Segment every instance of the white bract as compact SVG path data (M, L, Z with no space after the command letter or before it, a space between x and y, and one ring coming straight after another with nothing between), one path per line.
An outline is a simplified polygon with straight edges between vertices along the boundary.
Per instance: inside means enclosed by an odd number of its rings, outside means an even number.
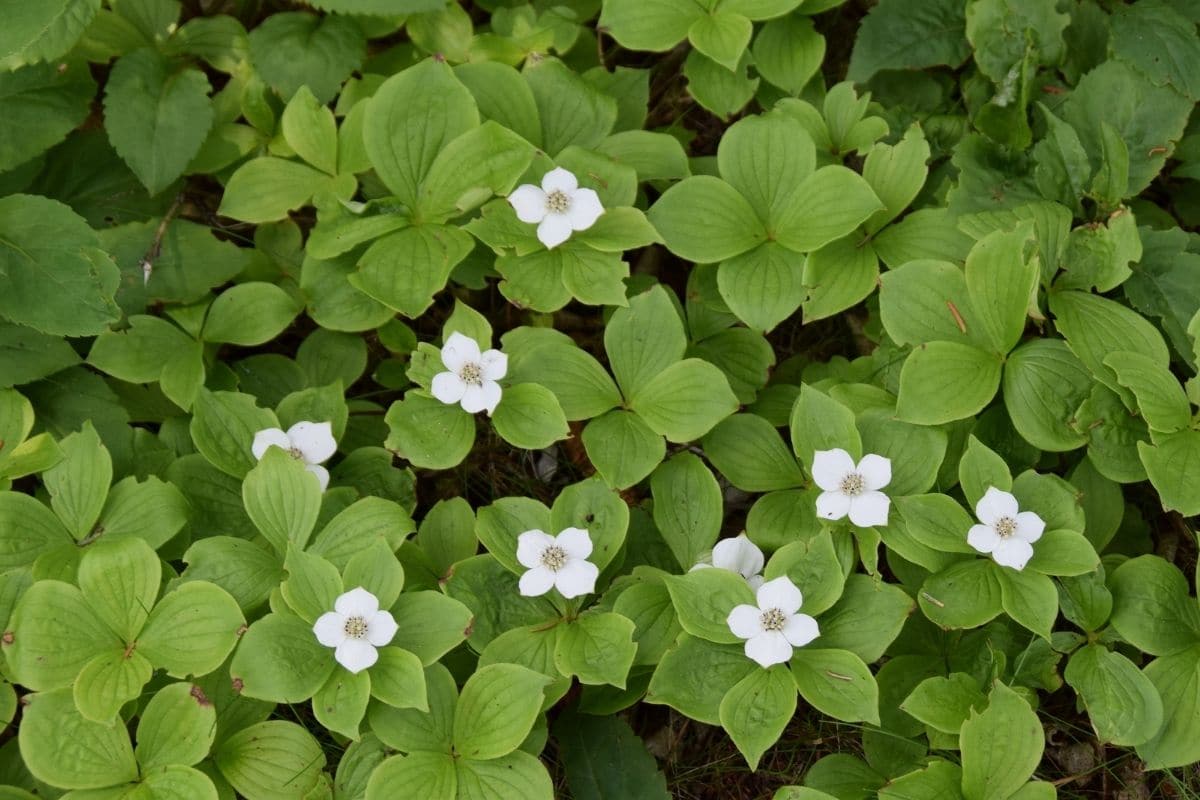
M802 593L788 577L782 576L762 584L756 592L757 606L746 604L736 606L727 616L727 624L734 635L746 640L744 648L746 656L765 667L790 661L794 647L802 647L819 636L818 622L810 615L798 613L802 603Z
M714 546L711 556L711 562L699 562L692 567L691 571L704 568L720 568L740 574L754 591L762 585L764 580L761 574L765 561L763 552L743 533L736 537L722 540Z
M1020 511L1016 498L1010 493L990 487L976 505L976 515L980 522L970 528L967 537L968 544L981 553L990 554L997 564L1021 571L1033 555L1033 543L1040 539L1045 529L1045 522L1034 512Z
M521 221L538 225L537 237L549 250L568 240L573 231L582 231L590 228L605 210L595 190L579 187L576 175L562 168L555 168L544 175L540 188L532 184L523 184L511 193L507 199Z
M430 390L435 398L446 404L460 404L463 410L473 414L485 410L490 417L501 400L502 390L497 381L506 376L508 356L498 350L490 349L482 353L476 341L455 331L446 341L441 350L441 359L447 370L434 376Z
M313 631L318 641L324 646L335 648L335 660L351 673L357 673L375 664L378 658L377 648L389 644L399 628L390 612L380 609L377 597L363 588L359 587L341 595L336 599L333 611L322 614L313 625Z
M587 529L565 528L556 537L539 530L531 530L519 534L516 554L518 562L528 569L519 579L519 594L526 596L541 596L554 587L567 599L593 592L599 572L598 567L587 560L594 549Z
M286 432L278 428L269 428L257 432L252 443L252 451L255 458L260 460L271 446L279 447L293 457L303 462L306 469L317 477L322 491L327 488L330 477L328 471L320 464L330 458L336 452L337 444L332 434L331 422L316 423L304 421L292 425Z
M889 484L892 476L890 459L876 454L867 454L856 464L848 452L840 448L815 452L812 471L814 481L823 491L816 500L817 516L829 520L837 520L847 516L855 526L870 527L887 523L891 499L880 490Z

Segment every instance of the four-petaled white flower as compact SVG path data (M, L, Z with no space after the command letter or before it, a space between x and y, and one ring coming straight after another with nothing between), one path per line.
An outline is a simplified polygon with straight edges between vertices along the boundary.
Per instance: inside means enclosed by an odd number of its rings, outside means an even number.
M378 658L377 648L389 644L398 630L398 626L390 612L380 609L377 597L360 586L336 598L333 611L322 614L313 625L313 631L318 641L324 646L335 648L335 660L351 673L357 673L375 664Z
M727 616L727 624L734 635L746 640L744 648L746 656L765 667L790 661L794 647L802 647L819 636L818 622L810 615L798 613L802 603L802 593L788 577L782 576L760 585L756 594L757 606L746 604L736 606Z
M519 563L529 569L519 579L519 594L526 596L541 596L554 587L567 599L593 593L599 572L598 567L587 560L594 548L587 530L572 527L565 529L554 537L540 530L531 530L519 534L516 555Z
M761 574L765 561L763 552L743 533L736 537L722 540L714 546L711 556L711 563L702 561L692 566L691 571L704 568L719 568L738 573L746 580L752 590L757 590L765 581Z
M333 456L337 449L337 444L332 434L331 424L327 422L316 423L304 421L292 425L286 432L278 428L269 428L257 432L252 443L252 451L256 459L261 459L271 446L277 446L293 457L303 462L306 469L317 477L322 491L327 488L330 478L328 471L320 464Z
M568 240L573 231L582 231L591 227L605 210L595 190L579 187L576 176L564 168L555 168L544 175L540 188L532 184L522 184L507 197L520 221L538 225L537 237L549 250Z
M506 376L508 356L496 349L490 349L482 353L476 341L455 331L446 341L441 350L441 359L447 370L434 376L430 390L435 398L446 404L460 404L463 410L472 414L485 410L490 417L501 400L502 390L497 381Z
M1010 493L990 487L976 505L976 515L981 524L973 525L968 532L967 542L980 553L990 554L997 564L1021 571L1034 554L1032 544L1040 539L1045 529L1045 523L1038 514L1028 511L1020 511L1016 498Z
M847 450L838 449L815 451L812 472L814 481L823 491L816 500L817 515L823 519L836 520L849 516L851 522L859 528L887 524L891 498L879 490L890 484L892 476L890 459L876 454L866 454L856 465Z

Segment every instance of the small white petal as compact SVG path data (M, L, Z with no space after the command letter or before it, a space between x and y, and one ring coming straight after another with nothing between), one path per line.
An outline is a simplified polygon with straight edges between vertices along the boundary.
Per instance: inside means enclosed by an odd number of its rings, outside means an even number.
M507 373L508 361L508 356L499 350L491 349L482 353L479 363L481 370L482 378L486 380L497 381L505 377Z
M519 593L524 596L538 596L546 594L555 584L555 573L541 565L527 570L519 579Z
M298 422L288 429L287 434L294 447L299 450L305 462L309 464L320 464L332 457L338 448L332 433L332 427L330 422Z
M750 639L764 633L761 621L763 611L755 606L747 604L742 604L734 607L727 617L727 623L731 632L736 636L743 639Z
M768 667L789 661L793 654L793 647L782 633L776 631L766 632L747 641L744 648L745 655L764 667Z
M367 629L366 640L375 647L381 647L390 643L399 629L392 614L385 610L379 610L372 616L366 619Z
M555 585L559 592L567 599L592 593L600 571L597 566L589 561L577 559L570 559L555 575Z
M832 491L839 490L842 482L846 475L855 471L855 465L853 459L846 450L839 448L829 450L815 451L812 468L813 479L818 487L826 491Z
M357 587L337 597L335 604L335 610L345 617L361 617L366 618L375 614L379 609L378 599L373 594L361 587Z
M996 563L1019 571L1023 569L1033 554L1033 547L1029 542L1012 536L1000 542L992 552L992 556Z
M713 547L712 558L713 566L739 573L746 578L756 575L762 571L765 561L763 553L744 533L736 537L720 541Z
M891 459L875 454L867 454L859 462L855 471L863 478L865 489L872 491L876 491L885 487L891 482L892 474Z
M567 215L572 228L576 231L582 231L591 227L603 213L604 209L596 191L585 188L576 191L572 197Z
M431 393L437 400L450 405L459 403L467 389L467 384L454 372L442 372L434 376L431 385Z
M828 520L837 520L843 518L849 513L851 505L851 498L839 491L823 491L816 499L816 510L818 517Z
M290 450L292 446L291 440L283 430L276 428L269 428L257 432L252 443L252 452L256 459L261 459L267 450L273 445L285 450Z
M805 646L819 636L819 625L814 618L806 614L795 614L788 618L781 632L791 645L798 647Z
M989 487L984 495L978 502L976 506L976 515L980 522L989 525L993 525L1002 518L1015 518L1019 510L1018 503L1012 494L999 490L994 487Z
M761 575L754 575L746 578L747 583L752 591L756 592L762 586L766 579Z
M326 612L317 619L313 626L313 631L320 644L329 647L336 647L347 638L345 631L345 617L335 612Z
M981 524L976 524L971 527L967 535L968 544L980 553L989 554L993 552L1002 539L992 526Z
M556 538L555 543L566 552L569 558L585 560L593 553L593 544L588 531L584 529L569 527L560 532Z
M488 416L492 416L499 404L502 398L502 387L496 382L492 380L485 380L481 386L483 397L483 404Z
M576 176L564 168L558 167L546 173L542 179L541 186L544 192L548 193L559 191L569 196L573 194L578 188L578 182Z
M538 187L531 184L525 184L520 186L509 195L507 199L509 203L513 208L519 220L526 223L535 224L541 222L547 214L547 200L546 193Z
M798 587L786 576L782 576L766 582L756 591L756 600L761 610L778 609L787 614L795 614L802 606L802 595Z
M540 530L535 529L521 533L518 537L516 555L519 563L528 568L534 568L542 565L542 555L547 548L555 544L555 538Z
M456 331L445 341L440 353L442 361L446 369L454 373L459 373L464 365L468 363L479 363L481 357L480 346L472 339Z
M1037 513L1027 511L1018 513L1015 518L1016 525L1014 536L1032 544L1040 539L1045 529L1045 523Z
M319 464L305 464L305 469L316 477L319 483L322 493L326 490L330 481L330 475L327 469L323 466Z
M460 401L461 408L468 413L474 414L485 409L487 405L487 398L482 385L468 384Z
M378 659L377 649L365 640L348 638L335 649L335 660L351 673L358 673L374 665Z
M573 230L566 215L551 213L537 227L537 237L547 249L552 249L568 240Z
M859 527L873 527L887 524L890 505L890 500L886 494L878 491L867 491L860 495L850 498L849 516L852 523Z

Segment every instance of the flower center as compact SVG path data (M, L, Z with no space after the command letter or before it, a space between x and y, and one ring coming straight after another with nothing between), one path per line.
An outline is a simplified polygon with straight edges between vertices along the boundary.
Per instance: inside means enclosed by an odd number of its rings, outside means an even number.
M861 494L865 486L863 477L857 473L853 472L847 474L842 480L840 484L840 489L843 494L852 497Z
M1014 534L1017 526L1015 519L1008 517L1003 517L996 521L994 528L997 534L1002 538L1008 538Z
M542 565L553 572L557 572L565 566L567 559L567 555L563 548L553 545L544 550L541 557Z
M763 612L760 619L761 625L765 631L776 632L782 630L786 623L786 616L782 610L778 608L773 608Z
M301 450L297 447L292 447L287 450L289 455L295 459L299 460L303 460L303 454Z
M344 631L347 636L354 639L360 639L364 638L367 632L367 624L364 618L360 616L348 617L344 624Z
M555 190L547 194L546 207L549 212L562 214L567 212L570 207L570 198L567 194L560 190Z
M480 365L473 363L465 363L460 370L459 376L465 383L478 386L482 385L482 370Z

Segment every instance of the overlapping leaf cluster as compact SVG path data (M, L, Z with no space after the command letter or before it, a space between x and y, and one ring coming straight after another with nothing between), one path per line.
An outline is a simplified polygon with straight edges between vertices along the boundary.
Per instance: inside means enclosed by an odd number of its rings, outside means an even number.
M1070 715L1100 743L1131 749L1151 771L1200 762L1200 608L1181 565L1195 554L1200 495L1200 225L1200 16L1186 0L879 0L863 18L840 0L606 0L462 5L434 0L314 0L307 4L157 0L0 1L0 715L18 731L0 750L1 797L550 799L557 785L577 798L666 798L666 781L627 723L647 703L723 728L753 771L799 713L854 723L862 744L771 784L785 800L943 798L1037 800L1058 794L1043 761L1045 715ZM730 611L756 601L747 575L710 564L718 541L743 533L765 556L761 578L791 581L820 634L782 663L760 667L730 627ZM868 527L818 517L814 457L829 449L890 459L887 523ZM605 210L594 224L549 249L504 198L558 166L596 193ZM586 529L599 579L592 595L521 595L521 534ZM351 672L314 636L313 623L352 588L365 588L398 625L369 668ZM437 399L433 384L452 333L508 355L500 403L485 417ZM988 491L1009 493L1046 526L1023 570L984 557L966 538ZM327 491L284 449L252 450L256 432L326 421L338 445Z

